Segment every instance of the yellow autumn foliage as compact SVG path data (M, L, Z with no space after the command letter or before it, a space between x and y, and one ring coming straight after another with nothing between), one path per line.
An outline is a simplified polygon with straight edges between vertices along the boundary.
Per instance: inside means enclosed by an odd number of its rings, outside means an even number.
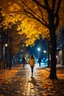
M18 26L17 30L20 31L17 33L21 35L20 36L23 34L25 34L26 38L26 42L25 40L26 46L30 45L34 45L34 42L42 36L43 40L46 36L49 40L50 39L49 30L40 23L35 20L36 19L29 18L30 16L29 14L29 17L27 16L24 9L28 10L28 12L32 12L35 16L36 17L38 17L41 21L43 17L48 24L48 15L46 9L45 11L43 7L43 10L42 8L37 6L37 4L32 1L34 0L11 0L12 1L8 0L1 0L0 3L1 8L2 6L4 16L5 16L4 24L6 25L10 24L8 23L10 22L14 23L18 20L22 21L21 22ZM63 11L64 5L64 0L62 0L61 6L59 14L60 18L60 26L64 20L64 15L63 17L64 13ZM52 0L48 0L48 2L50 6L51 9L52 7ZM44 0L38 0L39 2L45 6L44 4ZM55 9L57 6L56 7L57 3L57 2L56 2ZM45 14L40 14L43 12ZM24 5L23 1L25 2L25 4ZM25 5L26 4L27 6L28 4L27 8ZM17 41L20 42L20 40ZM55 1L59 1L57 0ZM58 34L58 31L57 32Z

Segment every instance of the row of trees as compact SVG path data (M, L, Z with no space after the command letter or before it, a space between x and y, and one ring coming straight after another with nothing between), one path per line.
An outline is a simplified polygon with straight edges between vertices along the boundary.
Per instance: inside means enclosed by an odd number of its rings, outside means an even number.
M11 14L13 15L11 16L13 21L16 19L13 19L13 17L17 19L18 21L18 19L22 20L23 23L20 25L25 27L25 28L23 31L22 29L20 33L22 34L26 34L27 42L26 40L27 45L33 44L31 45L33 45L37 38L38 40L42 34L42 37L47 37L50 42L51 46L51 61L50 76L48 77L53 78L57 78L56 73L56 34L58 33L57 28L58 30L58 25L60 25L64 20L63 13L64 15L63 8L64 0L28 0L30 1L26 0L17 0L19 1L15 0L7 0L4 4L6 9L5 10L3 6L3 8L5 15L6 13L7 19L10 13ZM4 0L2 1L0 1L1 2L0 4L2 4ZM30 25L31 23L32 27ZM46 32L45 30L46 27ZM37 35L36 33L37 31ZM10 22L10 19L9 20Z
M4 68L5 68L5 64L6 63L7 68L9 66L10 69L12 65L11 59L12 61L12 58L19 50L24 42L25 41L22 41L25 36L23 35L19 36L21 35L18 34L19 30L17 30L18 26L19 26L20 22L19 20L14 23L10 22L6 25L6 22L4 25L5 19L6 21L6 16L3 16L3 12L1 7L0 10L0 51L1 51L0 55L0 59L1 59L4 64ZM5 50L2 49L5 47ZM5 63L4 62L3 61L5 61Z

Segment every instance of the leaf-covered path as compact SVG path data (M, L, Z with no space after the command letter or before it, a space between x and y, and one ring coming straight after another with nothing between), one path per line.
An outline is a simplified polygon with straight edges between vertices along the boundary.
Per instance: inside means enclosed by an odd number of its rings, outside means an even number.
M13 68L10 70L0 70L0 96L64 96L64 68L58 68L57 71L57 75L59 79L60 80L51 80L48 78L49 74L49 68L44 69L37 66L35 66L34 71L34 76L32 79L31 76L29 64L28 66L27 64L23 70L22 66L19 66L15 68Z

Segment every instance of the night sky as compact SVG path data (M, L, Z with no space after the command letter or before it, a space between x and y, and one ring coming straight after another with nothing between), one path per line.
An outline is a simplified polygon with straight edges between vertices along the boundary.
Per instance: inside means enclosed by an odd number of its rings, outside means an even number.
M31 52L30 53L31 56L33 54L36 58L41 57L41 58L45 58L45 56L43 52L43 50L47 50L47 46L46 39L42 40L41 38L40 40L36 40L35 45L31 47L29 47L31 46L27 47L27 51ZM39 53L37 49L40 48L41 50Z

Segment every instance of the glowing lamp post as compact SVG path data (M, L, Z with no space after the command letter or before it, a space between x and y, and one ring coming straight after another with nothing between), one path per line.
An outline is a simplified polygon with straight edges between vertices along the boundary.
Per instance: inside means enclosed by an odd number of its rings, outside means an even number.
M41 48L37 48L38 52L42 51L41 50Z
M8 44L7 43L3 46L8 47Z
M39 57L40 55L41 48L37 48L38 53Z
M46 57L46 52L48 51L44 50L43 51L43 52Z
M46 51L46 50L43 51L45 55Z

